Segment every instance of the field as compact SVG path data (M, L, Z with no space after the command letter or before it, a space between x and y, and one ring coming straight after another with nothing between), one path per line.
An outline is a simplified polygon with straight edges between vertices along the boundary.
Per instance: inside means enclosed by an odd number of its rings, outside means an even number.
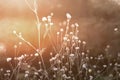
M2 16L11 15L11 10L10 12L8 8L9 13L5 13L4 9L0 16L0 55L0 80L120 80L120 32L119 21L120 19L118 14L120 9L119 6L119 0L114 2L114 3L107 0L109 2L104 2L104 0L99 1L91 0L87 2L82 0L78 1L82 6L80 6L82 10L78 11L74 10L78 7L66 7L68 8L67 12L64 10L65 6L61 9L59 9L61 13L57 12L58 11L56 8L51 11L47 13L46 11L49 10L50 5L54 5L58 2L53 0L54 4L52 3L48 5L47 0L43 2L44 4L40 4L41 0L23 0L24 3L18 3L13 0L14 5L18 5L20 7L21 4L25 5L18 9L22 11L24 6L27 11L21 16L17 17L19 12L13 13L12 11L12 15L7 18ZM42 5L44 8L42 13L40 10ZM69 1L62 2L67 5ZM59 4L57 7L60 8L63 6ZM82 16L78 16L80 11ZM93 7L91 10L88 6ZM48 6L44 6L46 2ZM88 9L83 8L87 6ZM1 0L0 4L3 4ZM88 5L89 2L92 5ZM109 11L111 7L111 13ZM113 1L115 0L110 0ZM55 9L55 14L54 12Z

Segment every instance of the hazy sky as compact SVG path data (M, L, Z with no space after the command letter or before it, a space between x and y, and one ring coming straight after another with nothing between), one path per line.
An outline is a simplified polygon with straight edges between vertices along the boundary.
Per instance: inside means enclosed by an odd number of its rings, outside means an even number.
M94 43L94 44L101 45L105 42L105 40L112 38L107 36L109 35L108 31L109 33L108 27L110 27L110 29L113 29L115 25L119 25L120 18L119 13L120 15L120 8L119 3L120 5L120 0L38 0L39 15L40 19L41 17L49 15L52 11L54 14L54 20L66 19L65 15L67 11L68 12L72 15L73 21L77 21L80 25L80 35L81 39L86 40L87 40L91 43L95 42ZM36 42L34 38L30 38L36 35L35 29L36 31L35 22L35 18L33 12L29 9L24 0L0 0L0 43L2 43L6 45L6 46L10 46L12 48L14 44L16 44L19 40L12 34L12 30L15 30L19 32L22 32L25 37L26 37L28 41L31 41L34 45ZM33 6L32 1L34 0L28 0L31 5L32 6ZM94 42L93 38L96 37L96 39ZM29 28L29 32L28 30ZM99 32L98 30L99 28ZM105 37L106 35L107 37Z

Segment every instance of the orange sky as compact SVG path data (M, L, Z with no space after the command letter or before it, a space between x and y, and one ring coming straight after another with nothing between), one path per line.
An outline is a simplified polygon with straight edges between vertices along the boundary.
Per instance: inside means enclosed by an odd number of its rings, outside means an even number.
M103 15L105 14L109 14L109 4L108 7L99 0L98 1L96 0L59 0L38 0L38 9L39 7L38 13L40 19L44 16L48 16L52 11L54 14L54 18L53 16L54 21L58 22L59 20L61 21L66 20L66 16L65 15L68 11L72 16L72 21L74 21L74 20L80 23L80 37L84 39L91 39L92 42L93 35L97 37L98 40L95 41L100 41L102 42L101 38L98 37L102 33L94 33L94 31L92 31L94 27L93 26L100 24L101 27L102 25L103 24L97 22L97 18L100 18L100 20L103 20L104 22L104 16L105 18L107 17ZM7 47L8 51L9 52L13 50L12 47L13 49L14 44L17 44L20 40L13 35L11 31L16 30L18 32L22 32L22 33L26 39L32 43L37 47L37 38L36 33L37 35L36 28L35 16L33 13L28 7L25 2L24 0L0 0L0 43L5 45ZM29 1L31 5L33 5L32 2L34 0L27 0ZM97 14L100 12L102 14ZM47 40L48 44L47 45L49 45L49 43ZM86 1L88 2L90 3L86 3ZM95 16L97 16L98 17L96 18ZM22 47L25 49L27 48ZM118 11L117 8L116 11ZM114 14L113 12L112 16ZM98 4L96 4L97 2ZM45 44L44 46L46 46ZM105 7L102 7L103 6Z

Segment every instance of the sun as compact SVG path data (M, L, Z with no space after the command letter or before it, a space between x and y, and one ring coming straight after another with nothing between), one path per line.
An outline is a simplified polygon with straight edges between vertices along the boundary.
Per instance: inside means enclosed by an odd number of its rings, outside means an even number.
M2 43L0 43L0 53L5 53L6 52L6 48L4 44Z

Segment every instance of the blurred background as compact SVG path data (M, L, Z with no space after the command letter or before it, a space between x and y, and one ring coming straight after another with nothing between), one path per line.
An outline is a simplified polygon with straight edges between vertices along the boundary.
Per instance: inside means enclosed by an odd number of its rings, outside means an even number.
M48 16L52 11L54 14L53 20L56 24L62 21L66 20L66 16L65 16L67 12L71 14L72 16L71 24L73 22L78 22L80 26L79 29L79 35L81 40L85 40L87 43L88 49L93 50L97 53L104 51L105 48L108 44L110 47L110 53L116 54L117 53L120 51L120 0L38 0L38 7L39 11L38 12L40 20L43 16ZM21 40L16 37L12 32L14 30L18 31L16 32L21 32L23 36L26 40L30 42L36 47L38 46L37 43L37 36L36 21L35 16L31 10L28 7L25 2L25 0L0 0L0 52L2 56L4 52L5 53L8 55L13 55L14 51L14 45L18 44ZM30 47L23 43L23 45L20 49L21 53L32 53L32 51ZM47 44L42 44L43 46L49 48L50 44L49 41L46 40L42 42L44 42ZM28 0L31 4L32 6L32 1L34 0ZM58 26L54 26L54 28L58 28ZM41 32L44 33L44 32L45 31Z

